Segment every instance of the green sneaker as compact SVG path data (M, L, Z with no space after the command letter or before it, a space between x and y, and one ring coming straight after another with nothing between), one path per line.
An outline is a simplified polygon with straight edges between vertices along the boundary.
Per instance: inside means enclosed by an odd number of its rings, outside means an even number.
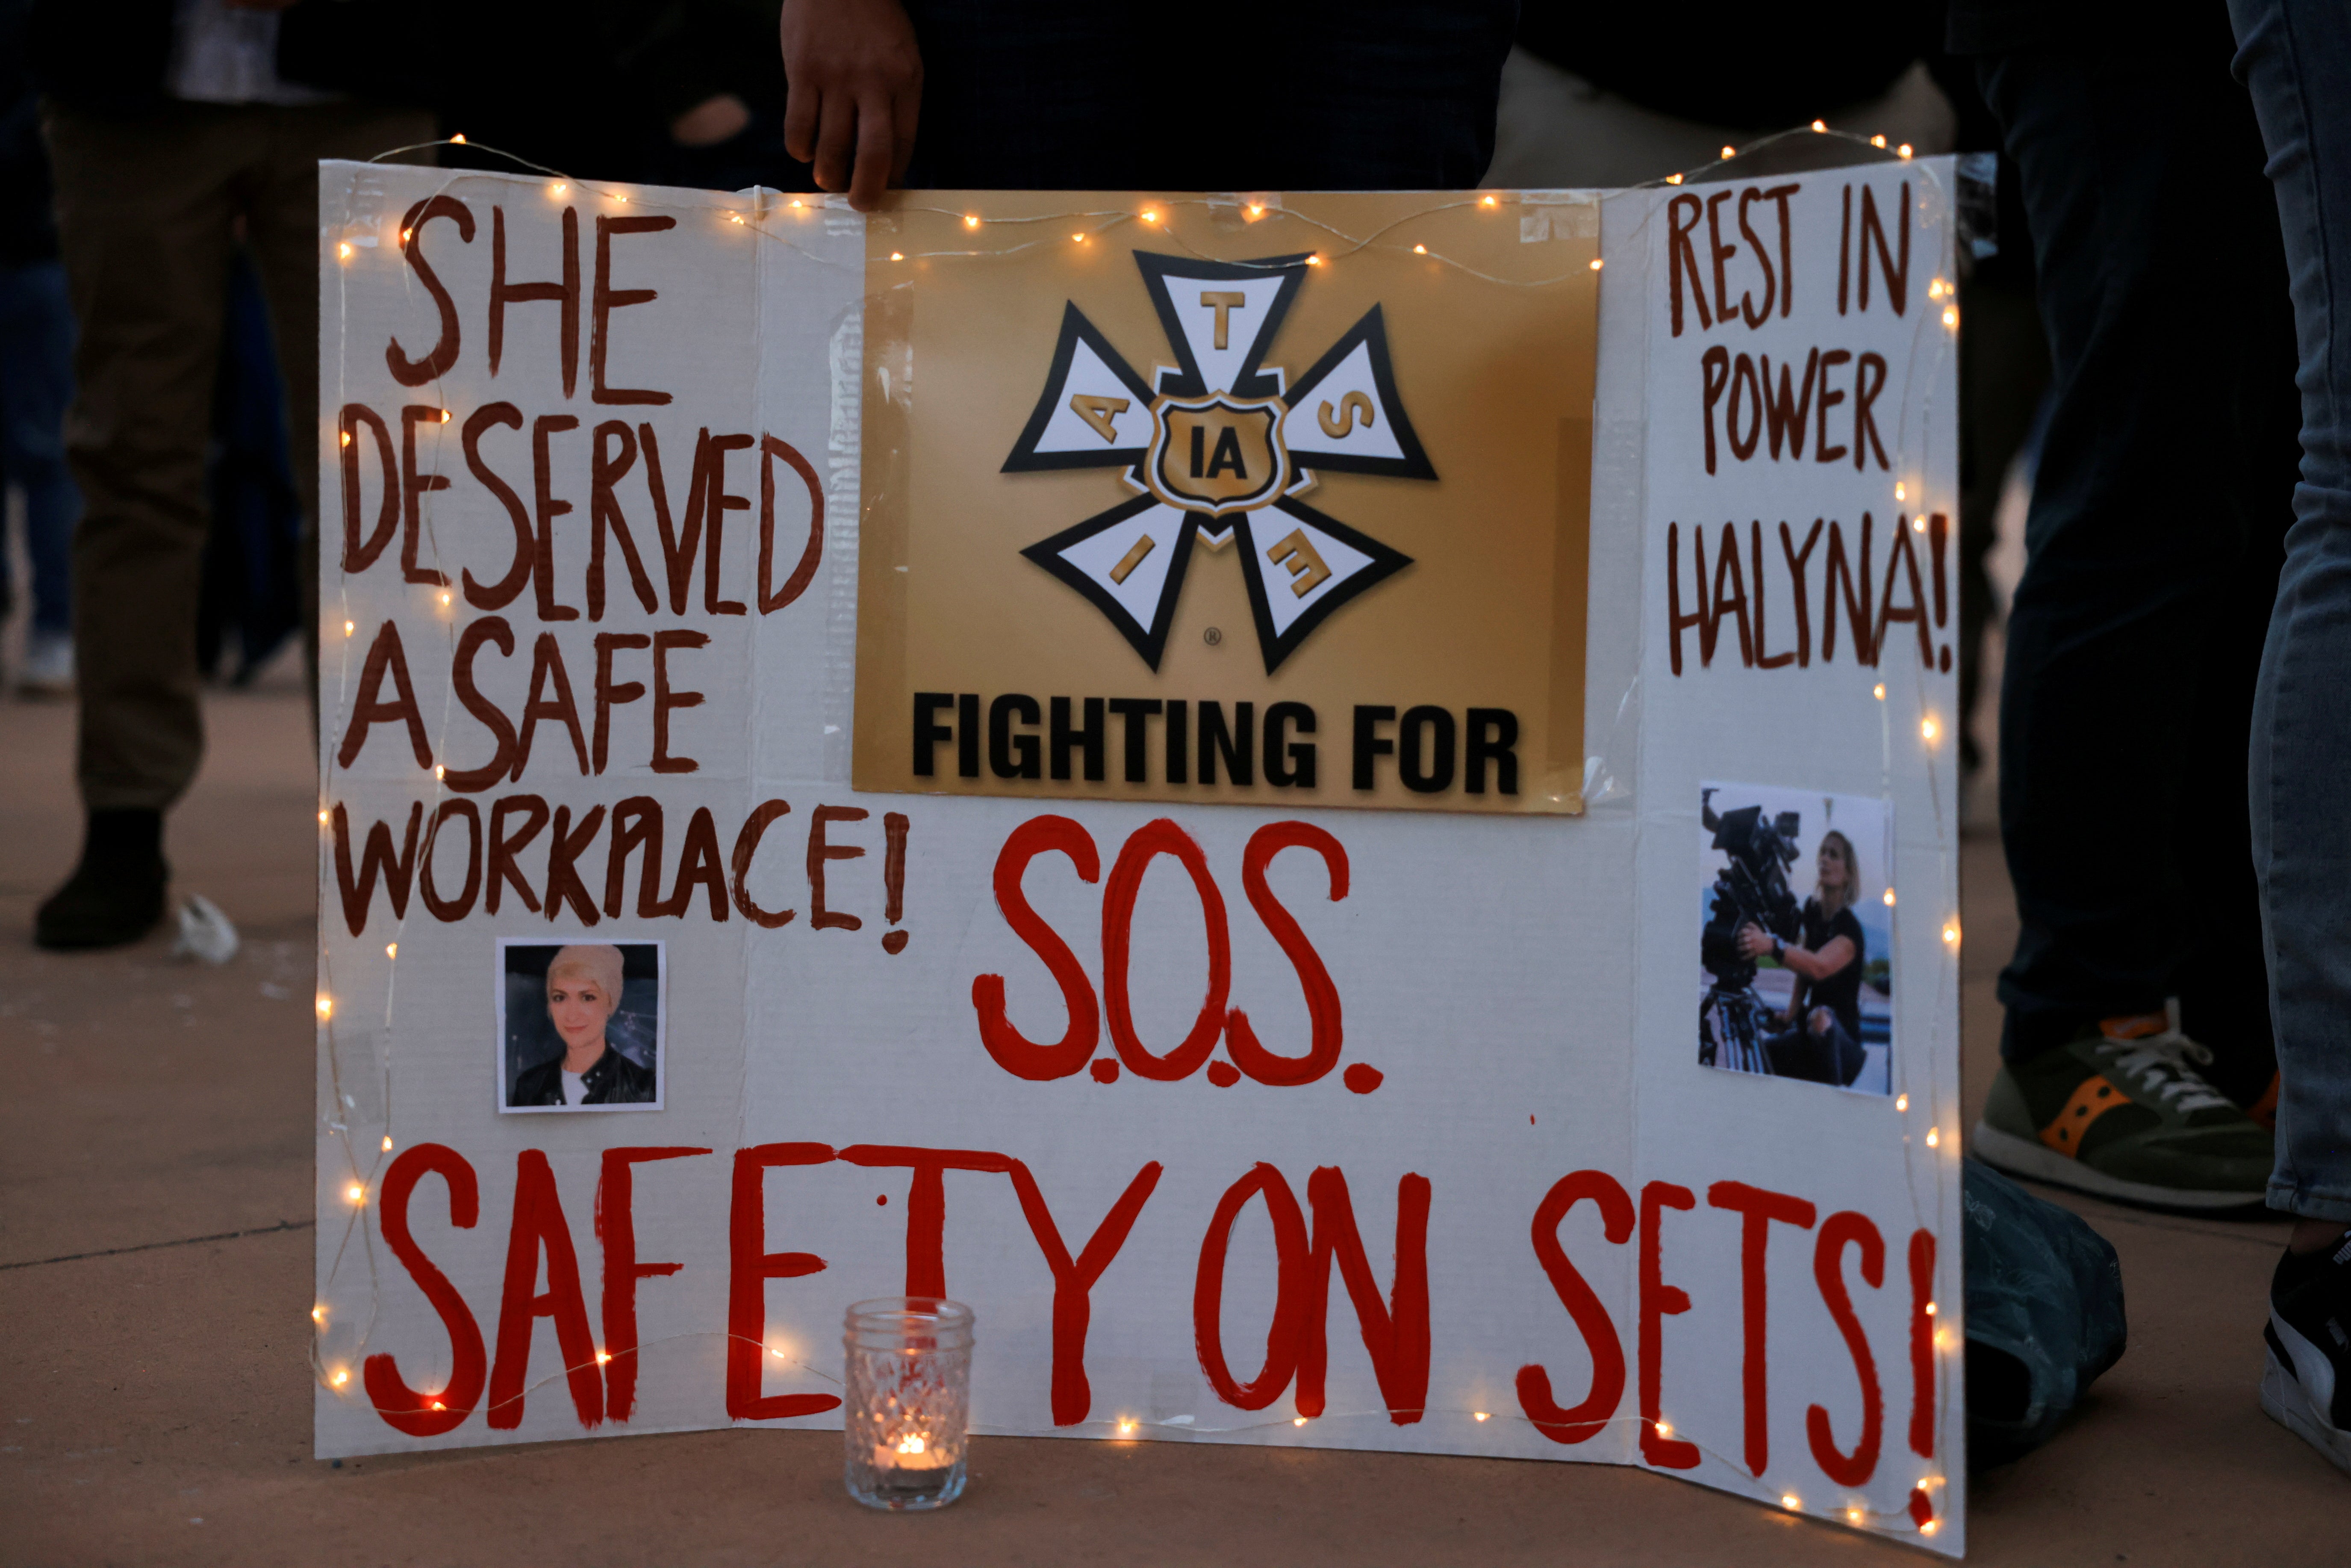
M2230 1208L2262 1203L2273 1161L2273 1136L2210 1085L2189 1063L2210 1061L2209 1050L2176 1030L2164 1014L2105 1019L2097 1029L2026 1062L2001 1066L1973 1137L1973 1153L2008 1173L2128 1203L2176 1208Z

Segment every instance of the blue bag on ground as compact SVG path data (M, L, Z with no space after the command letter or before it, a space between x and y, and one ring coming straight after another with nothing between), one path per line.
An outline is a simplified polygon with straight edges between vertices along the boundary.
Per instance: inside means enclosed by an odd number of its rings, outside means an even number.
M2096 1378L2118 1361L2126 1346L2126 1328L2120 1266L2113 1247L2073 1213L2035 1197L1988 1166L1970 1157L1963 1166L1966 1409L1970 1463L1974 1469L2010 1461L2047 1441Z

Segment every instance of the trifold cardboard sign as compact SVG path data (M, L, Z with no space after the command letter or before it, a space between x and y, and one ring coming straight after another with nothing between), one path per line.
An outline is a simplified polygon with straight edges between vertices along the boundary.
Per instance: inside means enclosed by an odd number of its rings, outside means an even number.
M1621 193L904 193L869 218L835 201L340 163L322 167L322 599L317 1450L323 1456L725 1426L838 1427L844 1306L893 1292L952 1294L977 1312L972 1414L978 1432L1298 1445L1638 1464L1949 1553L1962 1547L1954 733L1952 170L1926 161Z

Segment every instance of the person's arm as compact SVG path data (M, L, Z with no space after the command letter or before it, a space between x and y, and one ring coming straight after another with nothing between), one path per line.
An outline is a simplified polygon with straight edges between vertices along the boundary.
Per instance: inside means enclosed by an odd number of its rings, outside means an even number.
M1740 927L1738 943L1742 956L1752 960L1770 956L1805 981L1818 981L1837 974L1856 958L1856 948L1849 936L1836 936L1816 952L1782 942L1751 922Z
M784 0L779 17L779 39L788 88L784 129L786 148L792 157L812 163L817 184L827 191L848 190L853 208L870 212L889 185L903 176L912 154L919 112L923 69L916 36L898 0Z
M1835 975L1855 960L1855 946L1848 936L1836 936L1816 952L1788 944L1780 944L1777 955L1782 964L1807 981L1820 981Z

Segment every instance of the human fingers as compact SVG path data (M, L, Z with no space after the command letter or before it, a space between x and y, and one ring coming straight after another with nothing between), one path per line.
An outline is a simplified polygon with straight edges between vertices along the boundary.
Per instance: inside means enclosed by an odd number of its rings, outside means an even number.
M820 96L812 86L788 91L783 125L784 144L789 156L806 164L814 161L820 120Z
M855 100L843 94L827 95L820 111L820 130L812 162L816 183L823 190L838 192L848 188L851 178L857 123Z
M855 161L850 190L852 206L859 212L870 212L881 202L897 167L894 146L893 121L888 99L876 92L861 99L858 110Z

